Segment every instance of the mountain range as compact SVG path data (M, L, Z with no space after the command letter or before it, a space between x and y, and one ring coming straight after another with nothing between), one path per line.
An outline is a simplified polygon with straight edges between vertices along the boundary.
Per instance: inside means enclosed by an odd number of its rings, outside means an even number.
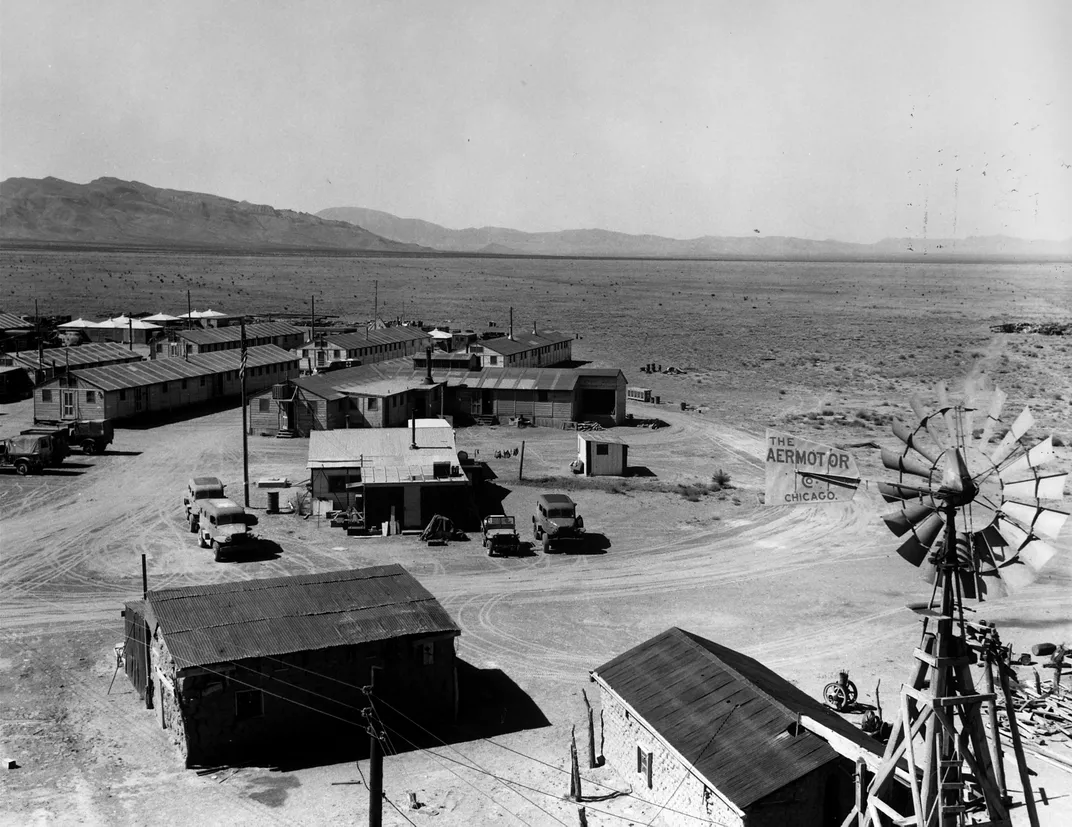
M156 188L146 184L105 177L81 185L50 177L42 179L13 178L0 182L0 242L10 247L21 243L231 249L403 253L436 253L578 257L701 258L795 260L868 260L934 258L979 259L1072 259L1072 241L1032 241L999 235L956 239L890 238L871 244L753 234L741 237L710 236L682 239L590 229L534 232L498 227L452 229L430 222L359 207L332 207L315 215L193 192Z
M13 178L0 182L0 241L18 242L167 247L196 247L262 249L320 249L386 252L427 252L418 246L385 239L353 224L321 218L313 215L199 193L157 188L142 183L105 177L82 185L50 177L42 179Z
M474 252L483 254L624 257L724 258L856 260L913 258L919 256L982 258L1061 258L1072 257L1072 239L1057 242L1027 240L1002 236L988 236L954 239L890 238L870 244L764 235L758 232L748 236L706 236L690 239L677 239L654 235L634 235L598 229L569 230L553 232L528 232L498 227L451 229L427 221L397 217L389 213L358 207L336 207L317 212L321 217L353 223L384 237L450 252Z

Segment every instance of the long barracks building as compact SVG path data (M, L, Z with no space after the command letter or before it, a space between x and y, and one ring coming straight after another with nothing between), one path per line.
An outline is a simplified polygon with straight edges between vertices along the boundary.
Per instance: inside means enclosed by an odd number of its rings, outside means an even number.
M182 410L241 395L240 350L225 351L191 356L185 359L174 358L75 370L58 375L37 387L34 392L34 418L43 421L86 419L127 419L156 414L173 414ZM273 345L248 348L246 372L247 393L252 394L298 376L298 359L294 354Z

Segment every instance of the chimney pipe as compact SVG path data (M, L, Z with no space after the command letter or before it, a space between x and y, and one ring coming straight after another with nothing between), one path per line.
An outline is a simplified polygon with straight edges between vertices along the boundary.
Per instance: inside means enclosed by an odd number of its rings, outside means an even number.
M509 331L508 338L512 341L514 337L513 322L513 309L511 306L509 313Z
M432 358L433 348L429 345L426 349L426 375L424 381L424 385L431 385L434 383L432 373Z
M532 334L535 335L537 334L537 329L536 322L537 321L533 320Z
M410 449L417 449L418 447L416 440L416 424L415 409L411 409L411 442Z

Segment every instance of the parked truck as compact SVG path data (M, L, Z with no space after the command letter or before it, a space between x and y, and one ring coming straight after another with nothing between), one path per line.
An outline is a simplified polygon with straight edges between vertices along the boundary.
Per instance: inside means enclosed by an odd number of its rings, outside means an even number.
M537 513L532 517L533 528L535 539L542 544L543 553L549 553L553 547L560 546L564 542L582 543L586 537L583 519L577 512L577 506L568 495L556 493L545 493L538 496L536 506Z
M212 549L217 563L251 545L254 539L248 528L257 523L256 517L248 513L238 504L228 498L213 498L199 500L198 541L200 547Z
M45 433L62 435L68 446L78 446L86 454L102 453L114 440L114 425L111 419L92 420L59 421L51 420L35 420L35 427L22 433Z
M18 436L0 440L0 467L6 467L13 468L21 477L31 473L42 473L46 465L51 463L51 441L47 435L31 435Z
M225 485L216 477L205 476L191 478L183 495L183 504L185 517L189 524L190 533L197 532L200 513L199 501L210 499L221 499L225 497L224 491Z

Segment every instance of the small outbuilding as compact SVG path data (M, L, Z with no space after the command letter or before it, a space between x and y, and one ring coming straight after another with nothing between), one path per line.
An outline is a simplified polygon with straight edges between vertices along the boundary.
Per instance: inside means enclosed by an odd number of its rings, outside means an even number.
M317 431L310 434L308 462L314 499L331 501L335 509L355 509L363 513L365 526L395 523L402 530L424 528L434 515L444 515L460 526L469 525L474 513L471 485L459 461L453 428L441 420L414 420L407 429L361 429Z
M609 661L590 674L601 692L604 756L637 795L660 806L662 822L676 826L715 823L729 827L768 825L775 827L823 827L841 824L854 805L854 759L865 756L869 766L881 761L881 745L761 663L738 652L677 628L672 628Z
M371 684L371 668L376 665L375 693L381 717L393 721L402 716L435 728L454 721L456 710L455 640L461 630L435 598L402 566L395 564L368 568L150 590L145 598L125 604L125 670L136 691L157 714L189 766L278 759L317 749L344 737L365 743L362 687Z
M577 459L582 465L584 476L598 476L605 475L622 476L626 475L628 466L628 446L619 438L603 432L584 432L578 434L578 454Z

